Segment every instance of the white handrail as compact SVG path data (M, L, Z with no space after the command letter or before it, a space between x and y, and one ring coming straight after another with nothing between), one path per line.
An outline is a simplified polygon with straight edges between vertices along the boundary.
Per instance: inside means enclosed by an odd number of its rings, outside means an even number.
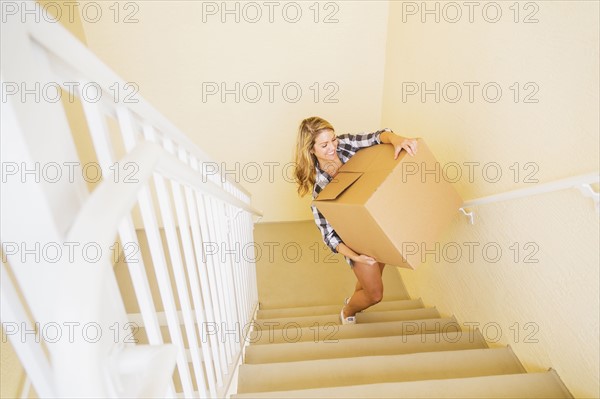
M140 144L122 159L122 163L132 162L139 166L139 171L136 175L137 182L133 183L115 179L107 179L95 189L86 203L69 231L69 238L88 239L95 239L95 241L109 246L114 238L114 233L123 217L129 212L137 200L137 193L143 185L149 181L154 172L158 172L171 179L200 191L213 197L258 216L262 216L262 212L248 204L223 191L213 183L207 180L199 173L183 163L156 144L149 142L145 142ZM96 227L92 237L88 237L90 222ZM108 208L112 212L105 212ZM99 210L104 210L100 214Z
M69 75L78 75L76 81L87 81L96 83L105 90L116 84L122 88L128 83L107 66L101 62L90 50L74 37L63 27L58 23L46 23L42 19L41 23L28 23L28 31L31 37L45 48L53 57L53 61L60 65L61 63L69 71ZM140 96L135 98L137 102L126 103L128 107L134 115L143 116L146 122L162 132L168 132L169 136L175 140L201 161L206 162L213 162L210 156L203 151L179 129L175 125ZM228 178L219 168L218 173L222 182L227 182L247 196L251 195L244 187ZM69 55L59 57L55 55Z
M19 322L27 318L18 306L26 304L31 311L31 321L53 326L62 321L69 323L91 320L107 333L99 336L100 343L88 342L85 336L74 345L66 341L50 347L51 364L46 364L41 352L27 342L15 349L37 391L45 396L174 396L173 366L177 369L185 397L219 394L231 384L233 359L239 358L242 348L211 335L209 344L195 342L187 350L182 339L182 330L187 334L188 343L196 341L195 323L200 330L205 321L223 328L246 324L258 300L254 259L220 261L214 256L206 260L205 244L221 244L225 249L252 241L252 215L262 216L261 212L251 206L249 193L238 184L225 178L218 166L205 170L211 159L168 120L141 98L135 103L102 100L97 103L82 98L81 83L92 82L107 94L116 83L123 88L126 83L57 23L24 21L13 18L2 26L3 60L2 79L15 84L42 82L80 84L73 94L81 100L92 144L104 178L90 193L82 178L58 183L10 180L9 190L2 190L3 206L11 215L3 220L3 239L12 244L23 242L27 246L89 243L103 250L99 258L91 261L82 253L65 262L42 260L43 267L13 250L7 257L15 275L15 286L24 296L11 295L3 304L3 321ZM65 164L79 159L62 102L21 100L13 96L2 104L2 157L12 162ZM120 327L129 331L126 313L137 306L121 297L132 288L143 318L148 345L136 345L117 334ZM139 251L123 261L129 272L131 286L120 286L110 256L125 254L113 246L116 232L121 243L133 245ZM162 301L172 345L164 344L154 304ZM118 163L136 165L135 176L120 180L113 167ZM139 253L141 228L145 230L151 257L145 258ZM188 285L194 302L180 301L184 324L178 320L174 298L189 298ZM119 121L120 136L113 136L107 125L107 118L114 117ZM125 145L126 155L119 160L115 155L120 138ZM13 291L4 288L8 282L3 263L3 299ZM165 228L167 247L162 244L159 217ZM159 294L150 287L152 274L158 281ZM141 215L141 224L133 225L137 205ZM151 197L153 187L160 206L155 206ZM175 287L171 283L169 266L175 273ZM193 359L194 373L189 372L188 359ZM178 231L185 258L179 253ZM35 1L25 1L32 7L40 7Z
M40 343L36 342L32 345L28 345L22 340L17 340L18 347L14 348L25 358L26 368L26 372L35 379L36 383L35 389L40 397L53 397L57 393L53 390L51 367L49 362ZM35 331L29 319L28 313L19 299L19 294L4 262L0 262L0 307L3 319L10 320L21 320L28 331ZM28 376L27 378L26 385L23 390L29 390L30 381ZM3 325L3 328L9 328L9 324ZM13 322L10 327L18 324ZM12 331L7 331L8 335Z
M129 214L138 199L138 193L150 180L154 173L158 173L172 180L215 199L218 199L232 206L258 216L262 216L261 212L230 194L224 191L214 183L207 181L203 175L182 162L157 144L147 141L139 144L120 161L124 164L134 163L139 167L135 182L128 182L110 177L104 180L93 192L78 215L68 234L68 240L93 241L98 243L101 248L109 247L114 237L114 233L125 216ZM109 260L110 254L104 252L102 262ZM227 390L232 383L229 379L225 385ZM90 225L96 226L93 230L88 229ZM239 359L239 353L236 358Z
M579 188L584 196L592 198L598 212L599 200L599 193L592 189L591 184L600 183L600 173L594 172L544 183L533 185L535 186L508 191L501 193L465 201L459 210L464 214L470 218L470 223L473 224L473 212L467 212L467 208L485 204L504 201L514 199L522 198L534 195L552 192L570 188Z

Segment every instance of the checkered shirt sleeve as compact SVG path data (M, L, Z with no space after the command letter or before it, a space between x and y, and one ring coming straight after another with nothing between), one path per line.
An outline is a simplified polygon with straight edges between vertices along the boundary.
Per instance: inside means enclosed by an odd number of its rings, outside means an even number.
M352 152L351 156L359 150L363 148L369 147L377 144L381 144L380 136L382 132L389 131L389 129L385 129L373 133L352 135L353 134L343 134L338 136L338 148L347 151Z

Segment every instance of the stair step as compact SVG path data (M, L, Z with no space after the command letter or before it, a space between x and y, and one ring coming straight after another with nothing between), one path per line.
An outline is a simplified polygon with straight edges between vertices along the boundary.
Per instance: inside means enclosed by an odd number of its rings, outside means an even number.
M314 316L305 316L255 320L256 328L265 331L272 329L291 328L297 328L315 326L323 326L329 324L340 325L339 313L342 307L338 307L336 313ZM396 310L364 312L356 313L357 323L368 323L392 321L413 320L439 318L440 315L436 308L421 308L419 309Z
M524 373L525 370L509 347L490 349L474 349L457 351L429 352L397 355L356 357L351 358L316 360L282 363L254 364L245 364L240 367L238 387L239 393L308 389L328 387L437 379L460 378L504 374ZM263 376L269 376L268 380Z
M254 393L235 394L231 398L309 398L313 397L328 398L396 398L400 397L415 398L505 398L510 397L517 398L548 399L572 397L553 369L547 372L537 373L501 375L460 378L372 384L325 388L294 390Z
M257 314L257 319L264 319L287 318L306 316L313 316L339 313L343 305L341 300L339 304L319 306L273 309L259 310ZM365 310L364 312L379 311L413 309L425 307L421 299L415 299L412 300L383 301Z
M465 332L449 332L413 335L402 335L396 336L343 339L328 341L285 343L274 343L266 345L251 345L246 348L245 363L252 364L296 361L339 358L365 356L394 355L410 353L455 350L487 348L487 345L479 330Z
M256 329L251 332L249 340L252 345L258 345L274 343L286 343L314 341L328 341L342 339L407 335L429 333L445 333L461 331L461 327L454 318L434 318L428 319L401 321L366 323L353 325L327 324L300 328L294 327L279 329L264 330Z
M439 311L434 307L429 307L429 308L397 310L366 312L356 313L356 319L357 323L370 323L392 321L404 321L437 318L441 318Z

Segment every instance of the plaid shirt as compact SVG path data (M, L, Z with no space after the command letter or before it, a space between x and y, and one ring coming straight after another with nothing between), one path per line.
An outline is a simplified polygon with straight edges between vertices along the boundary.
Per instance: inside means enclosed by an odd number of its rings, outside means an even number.
M349 134L337 135L338 141L337 154L344 165L358 150L375 145L380 144L380 134L385 131L392 131L386 128L373 133L353 135ZM311 205L311 207L315 222L321 232L324 242L334 253L338 252L336 249L339 244L343 242L339 236L331 226L323 215L317 210L316 206ZM314 200L319 194L332 179L330 175L324 171L316 163L315 167L316 175L316 179L312 195ZM352 261L346 257L346 261L352 266Z

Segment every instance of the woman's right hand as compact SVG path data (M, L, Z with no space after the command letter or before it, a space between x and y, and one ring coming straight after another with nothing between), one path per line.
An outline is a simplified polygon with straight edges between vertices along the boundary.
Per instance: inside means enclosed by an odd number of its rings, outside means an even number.
M363 255L361 254L352 259L354 262L365 263L369 265L373 265L377 264L377 260L367 255Z
M336 249L338 252L352 260L354 262L365 263L371 265L377 264L377 260L367 255L358 254L346 245L345 243L341 242Z

